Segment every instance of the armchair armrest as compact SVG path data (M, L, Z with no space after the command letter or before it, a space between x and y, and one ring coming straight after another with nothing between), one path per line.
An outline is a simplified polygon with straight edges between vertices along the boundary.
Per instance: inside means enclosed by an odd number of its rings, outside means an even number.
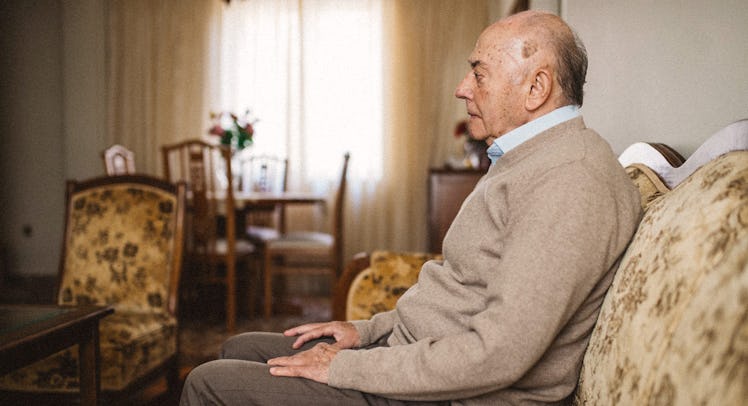
M353 281L357 275L369 267L370 261L370 255L366 252L361 252L354 255L351 261L347 263L341 275L338 279L335 290L333 293L332 310L332 320L346 320L346 310L347 298Z
M373 251L369 256L365 253L357 254L348 265L338 282L333 301L333 313L334 319L342 320L359 319L366 319L379 312L391 310L401 295L416 282L422 266L426 261L434 259L438 260L442 258L441 254L412 252Z

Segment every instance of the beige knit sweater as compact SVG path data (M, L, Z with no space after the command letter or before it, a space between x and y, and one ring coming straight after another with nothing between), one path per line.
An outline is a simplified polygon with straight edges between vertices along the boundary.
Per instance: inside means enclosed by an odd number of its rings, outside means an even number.
M415 285L404 294L393 311L379 314L366 321L354 321L364 346L386 339L388 346L340 351L332 362L329 372L329 385L405 400L452 400L454 404L514 404L562 401L576 387L581 361L605 293L611 282L619 259L636 228L641 216L638 193L606 142L593 131L585 127L581 116L553 127L505 154L493 165L464 203L445 237L443 247L444 260L426 262Z

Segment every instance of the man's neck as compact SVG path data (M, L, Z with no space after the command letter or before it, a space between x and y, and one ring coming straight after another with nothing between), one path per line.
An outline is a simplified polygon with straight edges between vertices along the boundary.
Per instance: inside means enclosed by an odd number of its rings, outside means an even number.
M495 140L489 148L487 152L493 164L500 156L540 133L554 126L571 119L580 115L578 106L574 105L568 105L553 110L508 132Z

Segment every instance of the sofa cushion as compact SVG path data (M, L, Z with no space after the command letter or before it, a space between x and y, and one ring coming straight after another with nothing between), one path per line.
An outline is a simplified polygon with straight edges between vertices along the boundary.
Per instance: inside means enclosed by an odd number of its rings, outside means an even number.
M124 389L129 383L145 374L176 353L177 337L177 322L175 318L162 313L138 313L117 312L102 319L99 326L100 336L101 382L102 390L118 391ZM0 387L4 390L52 392L77 392L79 388L78 357L78 346L75 345L27 366L0 377Z
M370 266L356 276L351 284L347 299L346 312L346 320L355 320L368 319L377 313L393 309L400 296L411 286L416 283L421 267L426 261L433 259L441 259L441 255L424 253L397 253L386 251L376 251L371 254Z
M652 201L629 247L625 253L614 281L605 299L585 357L579 383L574 400L578 404L743 404L748 396L748 151L737 151L724 155L704 166L667 194Z
M664 184L655 171L642 164L635 163L629 165L625 168L626 172L632 181L637 187L640 193L641 199L641 206L645 211L653 201L669 191L668 187Z

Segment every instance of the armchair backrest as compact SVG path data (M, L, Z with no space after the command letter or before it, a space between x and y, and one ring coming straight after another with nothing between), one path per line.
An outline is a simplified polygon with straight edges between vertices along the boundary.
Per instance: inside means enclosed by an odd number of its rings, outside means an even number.
M160 179L142 175L102 176L81 182L67 181L65 228L59 278L57 303L61 305L104 304L137 312L176 313L178 286L182 259L183 229L185 205L185 185L181 183L175 185Z

